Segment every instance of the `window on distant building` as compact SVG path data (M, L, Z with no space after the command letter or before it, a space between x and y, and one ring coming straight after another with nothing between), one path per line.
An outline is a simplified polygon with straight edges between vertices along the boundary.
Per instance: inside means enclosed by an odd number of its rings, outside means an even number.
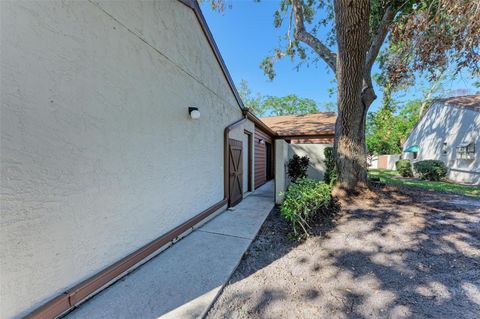
M447 153L447 142L444 142L442 148L442 154L446 155Z

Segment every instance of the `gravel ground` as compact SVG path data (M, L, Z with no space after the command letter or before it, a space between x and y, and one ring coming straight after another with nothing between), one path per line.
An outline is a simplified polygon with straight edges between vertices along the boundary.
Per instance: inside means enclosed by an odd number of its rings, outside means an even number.
M208 314L207 318L480 318L480 201L459 195L448 195L416 189L400 189L389 186L379 188L368 198L357 199L347 203L342 203L342 209L336 213L319 218L314 227L314 235L303 241L291 240L289 225L282 220L277 209L273 210L226 287Z

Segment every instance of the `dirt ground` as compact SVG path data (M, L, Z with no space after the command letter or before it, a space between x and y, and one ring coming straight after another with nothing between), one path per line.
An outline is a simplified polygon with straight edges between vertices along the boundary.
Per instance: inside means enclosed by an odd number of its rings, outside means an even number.
M289 226L281 218L276 208L272 212L226 287L208 314L207 318L480 318L480 201L466 197L411 189L400 190L391 186L378 188L376 197L344 203L341 210L337 213L322 217L314 227L314 235L302 242L291 240Z

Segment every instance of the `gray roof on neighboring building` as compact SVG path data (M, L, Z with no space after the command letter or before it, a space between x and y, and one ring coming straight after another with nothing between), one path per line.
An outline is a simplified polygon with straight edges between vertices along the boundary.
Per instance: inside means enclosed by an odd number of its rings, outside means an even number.
M480 112L480 93L475 95L461 96L445 98L437 99L433 102L436 103L441 103L448 106L453 106L461 108L463 108L475 111Z

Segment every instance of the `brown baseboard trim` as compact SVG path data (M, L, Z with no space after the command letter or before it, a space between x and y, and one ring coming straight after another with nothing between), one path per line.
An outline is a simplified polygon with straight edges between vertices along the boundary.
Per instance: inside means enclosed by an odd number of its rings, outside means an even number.
M224 197L221 201L210 207L164 235L156 239L127 256L93 276L87 279L41 306L25 317L31 319L49 319L57 317L71 309L102 288L116 280L120 279L122 274L126 274L130 269L141 262L167 244L178 237L227 204L228 200Z

